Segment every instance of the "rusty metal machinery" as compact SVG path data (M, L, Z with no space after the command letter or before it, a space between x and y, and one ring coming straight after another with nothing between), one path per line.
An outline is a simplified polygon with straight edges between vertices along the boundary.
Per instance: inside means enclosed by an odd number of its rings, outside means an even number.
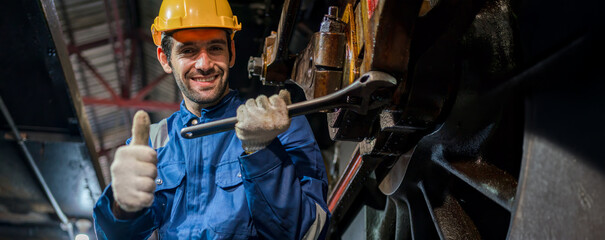
M321 24L320 31L312 35L310 43L307 47L294 62L294 68L291 78L299 81L295 82L300 85L304 91L307 99L313 99L330 94L341 88L342 84L339 80L342 79L346 38L344 32L345 23L338 19L338 7L330 7Z
M264 52L261 58L250 58L249 71L267 84L282 84L288 81L296 82L304 91L307 100L323 98L338 93L370 71L387 73L397 80L397 85L378 93L348 97L349 103L381 99L389 103L362 113L344 107L328 108L327 115L331 139L360 142L345 167L331 186L328 205L332 216L328 239L509 239L574 238L599 239L605 237L605 207L596 201L605 197L605 159L601 149L605 131L602 93L605 87L600 67L604 64L604 4L596 0L574 5L561 2L500 0L342 0L328 10L319 31L313 35L307 47L297 55L288 55L282 41L290 36L295 14L299 1L285 1L279 29L266 39Z
M289 76L291 71L292 59L289 55L288 49L288 45L294 29L294 24L301 2L300 0L285 0L283 6L279 26L277 32L273 32L265 39L263 55L259 58L251 57L248 68L250 76L259 76L263 84L281 86Z

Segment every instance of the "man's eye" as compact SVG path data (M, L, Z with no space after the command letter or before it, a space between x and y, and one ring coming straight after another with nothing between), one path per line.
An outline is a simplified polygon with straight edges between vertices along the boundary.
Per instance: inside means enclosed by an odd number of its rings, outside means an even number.
M181 54L189 54L194 53L194 50L192 49L183 49L182 51L181 49Z
M223 47L219 46L212 46L211 48L210 46L210 51L222 51L223 49Z

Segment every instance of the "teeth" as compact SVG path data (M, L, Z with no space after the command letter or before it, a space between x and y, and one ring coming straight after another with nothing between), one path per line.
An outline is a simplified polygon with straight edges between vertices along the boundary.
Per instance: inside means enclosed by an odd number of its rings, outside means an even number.
M208 77L204 78L193 78L194 81L199 82L207 82L211 81L215 79L215 77Z

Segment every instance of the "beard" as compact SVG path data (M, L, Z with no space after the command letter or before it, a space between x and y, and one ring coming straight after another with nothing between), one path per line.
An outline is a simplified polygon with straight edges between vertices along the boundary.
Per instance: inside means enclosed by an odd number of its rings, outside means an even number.
M216 86L211 89L204 90L209 94L203 94L197 91L189 86L185 85L184 80L178 75L173 70L173 75L180 90L186 98L195 103L202 105L206 105L218 102L225 94L228 86L227 81L227 72L223 72L223 74L219 74L219 78ZM187 82L190 79L186 76Z

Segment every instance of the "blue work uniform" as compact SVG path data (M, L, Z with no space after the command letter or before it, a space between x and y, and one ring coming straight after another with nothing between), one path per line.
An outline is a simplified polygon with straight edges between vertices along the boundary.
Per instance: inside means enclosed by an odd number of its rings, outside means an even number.
M244 154L240 141L233 130L193 139L187 139L180 136L180 130L196 121L203 123L235 116L237 107L245 102L232 90L218 104L210 108L201 110L201 117L194 116L182 103L180 109L169 117L150 126L150 144L157 152L158 159L156 185L153 205L145 209L137 218L125 220L116 219L111 210L113 195L111 185L107 187L94 208L95 229L98 239L146 239L157 228L160 239L320 239L325 237L330 215L326 205L327 177L319 149L306 118L302 116L292 118L290 127L265 148L249 155Z

